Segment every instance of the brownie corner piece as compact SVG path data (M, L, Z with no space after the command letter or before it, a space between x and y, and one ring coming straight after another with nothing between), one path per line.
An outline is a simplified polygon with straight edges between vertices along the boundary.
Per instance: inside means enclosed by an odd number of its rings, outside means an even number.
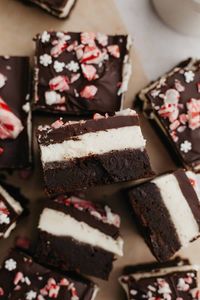
M116 183L131 180L136 180L152 176L152 171L148 155L145 147L146 143L141 130L137 113L130 109L117 112L112 116L95 114L93 119L83 121L62 123L64 122L58 120L50 126L40 126L38 129L38 141L40 149L45 183L48 194L52 196L69 193L79 190L83 190L92 186Z
M96 203L73 196L61 196L51 201L47 201L41 213L37 229L38 233L38 237L36 243L35 256L41 263L50 265L63 271L75 271L107 280L112 269L114 260L119 256L123 256L123 241L120 235L120 217L115 213L106 205L105 206L101 203Z
M151 118L162 132L162 134L168 141L171 146L171 148L183 166L196 172L200 172L200 83L199 79L200 73L200 60L190 58L179 64L173 69L141 91L140 98L143 102L144 113Z
M136 299L134 300L149 299L190 299L198 299L200 293L198 280L199 272L199 265L192 265L188 262L182 260L177 264L176 260L172 260L164 264L157 263L149 264L145 264L137 266L130 266L129 268L132 272L123 274L119 279L119 282L126 294L127 300Z
M45 31L35 37L36 44L35 63L34 92L34 106L36 110L41 110L45 112L60 113L72 115L90 115L96 112L101 113L113 113L122 107L125 93L127 91L129 79L131 74L130 52L131 42L130 36L124 35L107 35L103 33L85 32L49 32Z
M19 56L0 56L0 112L1 116L0 133L0 169L5 170L26 169L30 167L32 150L31 142L32 138L31 125L30 90L30 76L29 57Z
M175 172L159 176L150 181L133 188L129 189L129 198L133 211L145 240L152 252L158 261L165 261L169 259L178 251L199 237L200 229L200 206L199 197L192 185L184 170L177 170ZM187 220L187 228L183 220Z
M24 210L25 203L25 199L24 197L18 189L10 185L3 182L1 182L0 185L0 238L8 238L16 226L17 223Z
M42 300L46 299L71 300L94 300L98 291L98 287L91 281L80 276L64 274L58 272L44 267L36 262L32 257L17 249L13 249L4 261L0 270L0 296L2 300L11 298L14 299L35 299Z
M76 1L79 1L77 0L55 0L57 1L52 0L25 0L30 2L31 2L37 5L41 8L52 14L52 15L62 19L63 18L67 18L75 5Z

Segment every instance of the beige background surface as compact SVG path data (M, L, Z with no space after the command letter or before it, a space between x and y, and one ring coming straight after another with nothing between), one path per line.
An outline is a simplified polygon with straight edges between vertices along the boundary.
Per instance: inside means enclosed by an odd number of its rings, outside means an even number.
M87 30L92 31L100 31L110 33L124 33L126 31L112 0L103 0L99 1L91 0L79 0L69 19L64 21L58 20L38 9L24 6L19 1L9 0L0 0L0 34L1 38L0 49L0 54L11 55L33 55L33 48L32 37L37 33L47 29L81 31ZM105 200L122 216L122 228L121 232L125 242L125 254L123 258L117 260L114 265L114 269L108 282L94 279L99 285L101 289L96 300L118 300L123 299L124 295L120 287L117 282L117 278L121 273L124 265L152 261L154 259L144 242L137 232L124 196L118 190L128 184L120 184L118 185L94 188L87 192L88 197L92 199ZM20 186L25 195L29 197L31 202L29 206L31 213L29 217L22 220L14 233L7 241L0 241L0 255L2 259L12 244L15 236L19 234L32 234L33 228L41 198L44 198L43 189L43 183L36 142L34 140L35 148L35 170L31 179L25 180L19 179L18 174L8 177L9 182L13 183ZM143 132L147 140L147 146L154 171L158 173L175 168L175 166L164 146L150 126L142 117L141 122ZM133 75L129 87L125 103L125 107L130 107L135 95L142 87L146 85L147 81L134 48L132 53ZM187 249L181 252L186 256L189 256L194 263L200 262L200 242L197 241ZM49 122L50 120L46 117L34 117L35 126L41 122Z

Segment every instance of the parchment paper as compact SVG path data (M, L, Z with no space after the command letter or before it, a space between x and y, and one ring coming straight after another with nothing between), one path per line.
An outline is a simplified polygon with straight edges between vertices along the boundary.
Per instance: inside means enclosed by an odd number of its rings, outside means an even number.
M0 47L0 54L8 55L33 55L33 46L32 39L35 34L44 30L52 29L70 31L100 31L113 34L118 33L125 33L126 30L121 20L113 0L77 0L77 4L71 14L69 19L65 20L58 20L39 9L23 5L19 1L9 0L0 0L0 34L1 38ZM117 279L125 265L152 261L154 259L149 250L140 236L136 229L124 196L118 191L128 184L117 184L117 185L93 188L87 192L88 198L107 201L109 205L117 211L122 216L122 228L121 232L125 242L125 253L123 258L120 258L115 262L113 271L108 282L100 280L94 279L99 285L101 289L96 300L120 300L125 298ZM41 201L45 196L43 192L43 183L37 145L34 139L35 165L35 170L33 176L27 180L20 179L17 173L8 177L8 181L16 185L20 186L23 192L30 200L29 208L31 213L30 216L21 221L9 239L0 241L0 258L4 256L13 243L14 237L20 234L26 235L33 232L35 221ZM158 173L173 169L175 166L163 144L149 124L142 116L141 123L143 132L147 140L147 149L149 153L154 171ZM132 55L133 73L125 103L125 107L131 107L135 94L146 85L147 81L134 47ZM190 247L182 252L182 254L191 258L192 262L200 263L200 242L196 241ZM50 119L46 117L34 117L34 121L35 125L46 122L50 122Z

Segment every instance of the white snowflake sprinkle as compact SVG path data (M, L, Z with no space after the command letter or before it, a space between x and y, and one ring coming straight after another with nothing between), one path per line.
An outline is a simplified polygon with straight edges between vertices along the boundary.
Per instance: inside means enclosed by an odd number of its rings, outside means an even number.
M40 64L46 67L52 63L52 57L51 56L47 54L44 54L40 56Z
M50 38L50 34L46 31L44 31L41 36L41 39L42 43L49 42Z
M11 258L5 261L5 269L9 270L7 271L12 271L16 269L17 265L16 261Z
M62 72L65 66L65 63L63 62L55 61L53 66L55 70L57 73Z
M190 150L191 152L192 146L191 142L190 142L186 140L182 143L181 142L180 149L181 151L185 153L188 153Z
M37 297L37 293L34 291L33 290L29 291L26 295L26 300L32 300L36 298Z
M76 72L79 70L79 64L77 62L73 61L72 61L66 65L66 67L69 71Z
M194 79L195 74L194 73L193 71L188 71L184 73L184 75L186 83L189 83L193 81Z
M0 213L0 222L1 226L3 224L9 224L10 223L10 219L6 214L2 213Z

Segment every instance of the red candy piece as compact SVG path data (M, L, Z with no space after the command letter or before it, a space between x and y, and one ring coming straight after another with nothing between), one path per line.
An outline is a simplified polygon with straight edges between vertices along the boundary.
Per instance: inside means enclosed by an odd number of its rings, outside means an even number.
M49 83L50 89L54 91L57 90L61 92L69 90L69 82L70 82L68 77L67 76L63 76L62 75L55 77L52 79L51 79Z
M8 138L15 139L20 134L23 129L23 126L20 119L12 112L10 108L2 98L0 98L0 139L10 139Z
M108 51L112 56L116 58L120 58L120 50L118 45L111 45L107 47Z
M85 86L84 88L80 93L80 94L82 98L91 99L89 100L93 99L97 92L97 87L93 85L87 85L89 86Z
M83 74L83 75L88 81L92 81L92 80L96 79L96 74L97 72L95 67L91 65L87 65L83 64L81 66Z

